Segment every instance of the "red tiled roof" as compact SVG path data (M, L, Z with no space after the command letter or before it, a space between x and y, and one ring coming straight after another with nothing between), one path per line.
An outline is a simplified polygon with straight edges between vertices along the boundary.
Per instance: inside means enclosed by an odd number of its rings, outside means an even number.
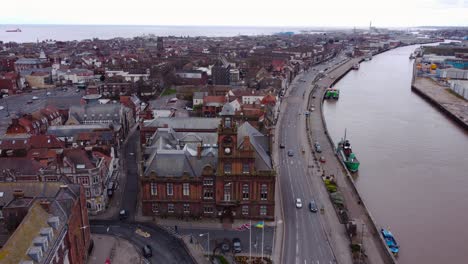
M56 137L52 135L32 135L30 139L30 144L33 149L39 149L44 148L48 149L57 148L63 148L65 147L65 143L60 140Z
M226 100L225 96L206 96L203 98L203 102L204 104L209 103L225 103L226 101Z

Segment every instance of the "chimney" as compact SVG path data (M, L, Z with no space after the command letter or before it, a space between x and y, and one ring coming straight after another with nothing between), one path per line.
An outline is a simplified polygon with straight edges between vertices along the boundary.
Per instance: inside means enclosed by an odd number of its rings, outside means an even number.
M41 260L43 256L43 253L41 247L39 247L33 246L28 249L27 254L32 260L39 263Z
M57 230L58 230L60 222L60 221L59 217L55 216L51 217L50 217L47 222L51 227Z
M13 196L15 199L19 199L24 197L24 191L20 189L15 190L13 192Z
M44 200L40 201L40 204L43 209L47 212L50 213L50 202L47 200Z

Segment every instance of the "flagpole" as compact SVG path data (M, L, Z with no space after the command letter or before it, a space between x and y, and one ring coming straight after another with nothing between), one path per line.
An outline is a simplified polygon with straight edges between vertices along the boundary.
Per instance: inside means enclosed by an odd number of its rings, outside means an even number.
M252 231L251 219L250 221L249 236L249 262L252 263L251 256L251 245L252 247L251 240L251 229Z
M261 263L263 263L263 258L264 242L264 232L265 226L264 221L262 221L263 225L262 230L262 244L261 259Z

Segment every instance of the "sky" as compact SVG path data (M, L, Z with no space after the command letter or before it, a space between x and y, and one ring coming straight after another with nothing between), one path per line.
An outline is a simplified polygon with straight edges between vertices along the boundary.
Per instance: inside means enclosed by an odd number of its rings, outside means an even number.
M373 26L380 27L450 26L468 26L468 0L319 0L229 0L125 0L85 0L75 1L53 0L18 0L12 1L2 0L0 6L3 11L0 17L0 24L94 24L117 25L199 25L266 26L297 27L368 27L371 20Z

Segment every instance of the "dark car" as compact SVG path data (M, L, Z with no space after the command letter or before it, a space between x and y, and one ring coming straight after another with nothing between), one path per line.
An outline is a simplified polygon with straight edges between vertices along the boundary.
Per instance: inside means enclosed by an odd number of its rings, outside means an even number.
M292 150L288 150L288 156L292 157L293 155L294 157L294 152Z
M281 150L282 149L286 148L285 147L285 146L282 142L280 145Z
M128 214L126 210L121 210L119 213L119 218L120 220L124 220L128 218Z
M234 253L240 253L242 251L241 248L241 243L239 238L233 238L232 243L233 245L233 249Z
M309 202L309 207L310 211L316 213L318 210L317 206L314 200L311 200L310 204Z
M146 258L151 258L152 256L152 249L150 245L146 245L142 247L143 256Z

